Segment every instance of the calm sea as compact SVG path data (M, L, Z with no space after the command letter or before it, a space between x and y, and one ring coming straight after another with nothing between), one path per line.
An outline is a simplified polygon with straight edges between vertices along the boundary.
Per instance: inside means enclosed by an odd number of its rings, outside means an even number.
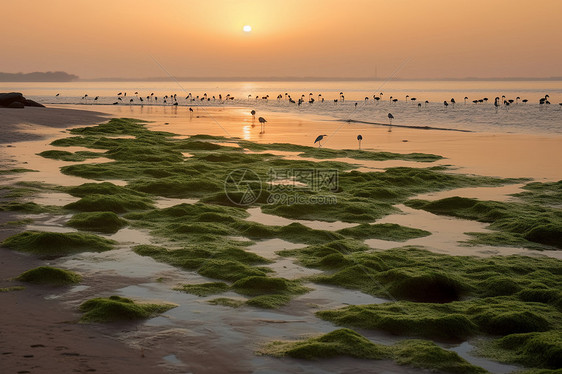
M86 106L107 105L171 105L177 100L179 106L222 106L245 107L262 111L276 111L318 116L325 119L353 120L377 123L388 123L388 112L394 116L393 124L437 127L481 132L562 134L562 81L398 81L334 82L325 81L321 82L80 82L58 83L0 83L0 92L19 91L27 97L46 104L82 104ZM497 109L494 105L494 97L499 97L502 103ZM302 98L305 102L300 106L289 101L290 96L295 102ZM539 100L547 95L548 104L540 104ZM503 105L503 100L512 102L508 105ZM374 95L381 100L374 100Z

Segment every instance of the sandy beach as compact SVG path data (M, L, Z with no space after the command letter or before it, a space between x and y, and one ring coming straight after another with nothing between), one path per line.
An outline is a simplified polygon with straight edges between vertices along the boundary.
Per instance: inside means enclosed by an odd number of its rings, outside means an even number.
M80 324L77 308L80 301L93 297L118 293L143 296L156 294L149 291L185 281L186 274L176 268L147 259L132 258L120 246L113 258L75 255L65 259L43 259L2 248L0 252L0 288L23 285L12 278L28 269L44 264L62 265L84 273L84 282L77 288L54 289L49 287L25 285L25 290L0 293L0 303L3 322L0 331L0 366L5 373L89 372L116 373L133 371L138 373L229 372L281 372L289 370L295 372L372 372L372 363L343 358L311 363L301 360L277 366L259 356L251 357L259 342L252 341L253 334L293 337L300 332L299 321L309 323L320 331L329 331L330 325L325 322L316 324L307 319L307 306L332 297L342 299L332 305L379 303L380 299L354 291L344 295L339 289L319 286L316 294L301 297L292 307L276 312L251 310L232 313L229 307L203 329L206 314L216 317L208 305L200 301L174 296L180 307L145 324ZM94 107L92 111L69 105L50 108L0 109L0 161L4 169L29 168L39 172L2 175L2 186L24 181L71 186L92 181L85 178L60 174L59 168L72 163L42 158L35 153L52 148L49 144L53 139L69 136L65 129L101 123L110 118L137 118L150 121L147 127L152 131L167 131L184 137L200 134L237 138L262 144L283 143L312 146L317 134L328 134L325 149L357 149L357 133L363 136L362 150L404 153L419 152L444 156L430 166L452 166L452 173L508 178L528 178L533 181L548 182L561 180L562 140L561 136L468 133L422 130L329 121L270 112L262 113L268 120L265 134L259 134L259 127L246 108L200 108L192 115L184 108ZM412 216L403 223L433 231L451 224L450 232L407 243L426 246L438 253L465 255L474 249L463 248L456 243L468 229L447 221L426 222L427 216ZM518 192L525 181L514 186L503 188L466 188L429 194L434 199L457 195L465 197L502 201L510 198L505 195ZM344 158L335 160L359 165L359 171L379 171L395 166L420 167L415 162L399 160L375 161ZM527 249L482 247L476 255L504 254L561 257L557 250L539 252ZM27 229L46 229L67 232L62 219L54 222L49 215L37 215ZM146 231L126 229L111 237L123 243L147 244ZM0 242L23 228L5 224L19 218L12 212L0 212ZM424 370L401 366L387 360L376 363L377 372L394 373L418 373ZM498 373L508 372L515 367L464 355L476 364ZM58 203L50 194L44 205L63 205L73 201L62 195ZM160 204L171 206L183 200L162 198ZM289 160L298 158L295 152L278 152ZM376 336L382 341L395 341L393 336ZM196 274L186 277L200 283L203 278ZM255 211L261 221L273 220L273 216L261 216ZM292 267L290 260L278 266ZM1 201L9 201L0 190ZM192 303L189 311L182 303ZM372 245L384 245L374 241Z

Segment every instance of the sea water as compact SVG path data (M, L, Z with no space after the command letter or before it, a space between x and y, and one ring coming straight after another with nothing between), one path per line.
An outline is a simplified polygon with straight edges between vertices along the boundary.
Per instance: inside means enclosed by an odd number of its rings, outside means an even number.
M390 124L389 113L394 117L392 124L478 132L561 135L562 128L562 81L544 80L540 81L346 81L290 82L90 82L83 81L56 83L0 83L0 92L20 91L27 97L45 104L79 104L91 106L101 105L142 106L171 106L177 102L179 106L189 107L208 106L245 107L259 111L273 111L299 113L329 120L361 121L371 123ZM496 108L493 102L497 96L501 104ZM546 97L545 104L540 104L540 99ZM513 100L508 106L503 103ZM304 101L298 106L299 98Z

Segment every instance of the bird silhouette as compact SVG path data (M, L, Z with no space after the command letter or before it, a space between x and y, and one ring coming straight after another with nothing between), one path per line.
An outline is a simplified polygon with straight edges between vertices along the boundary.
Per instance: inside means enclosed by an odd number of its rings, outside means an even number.
M358 148L361 149L361 142L363 139L362 135L360 134L358 135L357 136L358 144Z
M261 128L260 134L263 134L265 132L264 129L265 123L268 121L264 118L262 117L259 117L258 120L260 122Z
M315 139L314 144L318 143L319 145L319 149L321 146L321 141L324 140L322 139L328 135L323 134L325 135L320 135Z

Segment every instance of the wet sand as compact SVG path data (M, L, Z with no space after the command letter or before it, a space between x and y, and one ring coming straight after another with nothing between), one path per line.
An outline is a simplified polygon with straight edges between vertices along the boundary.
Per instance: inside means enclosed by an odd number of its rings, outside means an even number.
M291 338L300 331L300 324L286 322L287 315L300 315L300 310L283 310L279 313L257 312L233 313L228 309L216 313L222 318L205 327L205 315L218 307L209 307L193 298L197 310L178 308L170 312L170 321L162 317L142 326L113 325L109 327L74 324L80 315L76 312L76 296L59 299L46 300L54 292L49 288L30 287L22 291L0 293L3 326L0 330L0 353L13 352L0 356L0 367L6 372L63 372L95 370L105 373L135 371L139 373L166 372L184 372L188 368L194 372L251 372L254 363L281 373L292 366L264 358L253 358L253 363L236 361L247 359L247 349L238 344L229 351L224 350L224 342L234 336L224 336L223 332L231 332L226 326L245 336L252 336L253 331L282 329ZM186 108L104 107L91 108L107 113L109 117L132 117L155 121L148 126L154 130L164 130L183 135L204 134L232 136L263 143L281 142L310 145L318 134L329 134L327 148L357 148L356 136L360 132L365 139L361 148L405 153L420 152L440 154L448 158L428 165L454 165L458 172L507 177L530 177L541 181L562 179L559 165L562 158L562 137L474 134L393 128L390 133L386 127L309 119L275 113L262 113L268 120L265 134L259 134L259 124L255 124L247 109L199 108L191 117ZM11 167L44 168L34 146L45 147L49 142L48 137L61 136L61 129L102 122L107 117L87 111L68 111L63 108L49 109L54 116L27 112L25 108L19 120L16 112L10 114L10 121L0 113L2 127L19 125L4 138L11 147L0 146L0 161L9 160ZM111 276L89 264L90 279L87 275L84 284L91 288L80 294L80 299L118 290L126 296L157 294L172 284L154 284L155 275L149 280L133 275L126 277ZM42 264L39 259L1 249L0 254L0 287L21 284L10 279L23 271ZM65 179L56 170L60 165L54 163L57 167L42 173L27 173L10 177L10 181L23 180L37 180L69 185L84 183L82 179ZM324 363L300 362L291 368L328 370L332 367L353 367L354 360L339 359ZM361 363L361 369L371 366L387 372L421 372L387 362ZM352 160L366 168L380 169L392 165L373 162ZM173 327L181 318L185 319L192 314L193 320L182 329ZM80 261L79 257L61 261L72 268ZM174 279L173 269L162 266L162 272ZM331 324L318 322L318 330L329 329ZM1 241L14 231L2 230L0 234ZM303 297L303 307L311 302L308 296ZM0 212L0 220L14 219ZM245 339L245 344L254 345L259 342ZM126 343L116 340L117 336L131 341ZM116 263L114 273L119 274L120 265ZM29 160L29 164L19 165L22 159Z
M65 108L48 108L27 107L20 109L0 108L0 144L5 143L18 142L26 140L32 140L47 136L48 133L61 129L81 125L92 125L102 122L107 118L106 114L95 111Z

